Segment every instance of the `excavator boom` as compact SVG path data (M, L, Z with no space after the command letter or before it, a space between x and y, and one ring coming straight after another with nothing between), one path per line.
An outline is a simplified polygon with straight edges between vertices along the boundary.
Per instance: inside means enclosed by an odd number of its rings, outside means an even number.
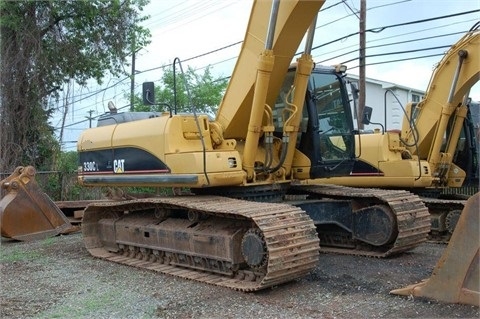
M243 44L228 86L217 113L216 121L223 127L225 138L245 138L251 111L256 79L256 74L251 70L253 65L257 65L260 53L266 48L266 37L269 17L272 5L272 1L254 1ZM325 1L315 1L282 1L278 9L278 15L276 21L272 47L270 49L274 52L275 58L267 91L266 103L273 106L288 69L304 35L311 22L316 16Z
M416 155L432 164L436 170L440 169L434 166L440 164L441 148L448 123L454 117L458 117L458 131L461 127L467 111L465 103L470 90L480 79L480 54L478 48L480 44L480 31L477 24L450 48L439 63L432 74L425 98L418 104L412 112L417 114L410 114L414 123L404 119L401 137L405 142L412 154ZM460 132L451 132L457 134L451 137L447 136L452 151L454 151ZM451 160L451 155L445 160ZM444 164L445 159L441 159Z

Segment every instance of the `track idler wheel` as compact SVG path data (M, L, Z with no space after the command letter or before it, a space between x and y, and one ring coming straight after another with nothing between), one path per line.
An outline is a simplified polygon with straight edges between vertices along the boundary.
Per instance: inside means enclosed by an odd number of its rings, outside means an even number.
M244 235L242 240L241 247L241 251L246 263L252 268L258 269L263 267L267 264L268 256L266 245L264 237L259 229L249 229Z
M354 216L355 224L353 234L355 238L375 246L382 246L394 241L398 233L398 229L396 223L396 218L387 205L376 205L356 211Z

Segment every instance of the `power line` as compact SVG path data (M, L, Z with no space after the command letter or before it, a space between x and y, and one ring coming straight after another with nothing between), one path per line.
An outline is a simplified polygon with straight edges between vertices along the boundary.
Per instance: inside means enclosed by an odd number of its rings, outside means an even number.
M366 32L371 30L380 29L382 30L375 33L377 33L389 28L425 22L432 21L440 19L453 17L461 15L474 13L480 11L480 10L472 10L470 11L462 12L453 14L436 17L427 19L417 20L412 21L404 23L375 28L366 30ZM216 49L183 60L183 62L189 61L205 56L215 53L242 43L244 41L239 41L232 43ZM348 35L312 48L314 50L342 40L354 35L358 35L358 32ZM165 64L160 66L152 68L138 72L139 74L149 72L155 70L162 69L166 67L170 66L170 64ZM130 77L126 77L109 87L104 88L98 91L98 93L102 92L119 84ZM73 102L77 102L90 97L96 94L95 92L90 95L82 99ZM343 3L343 1L341 1L327 8L328 9L336 5ZM405 0L397 2L393 3L394 4L402 3L411 0ZM387 5L372 7L371 9L376 8L382 7ZM300 51L297 55L302 53Z
M345 0L343 0L341 1L345 4L344 5L348 7L348 8L352 13L353 14L359 19L360 19L359 15L351 8Z
M394 35L377 39L367 41L367 43L371 43L386 40L393 38L398 38L403 36L410 35L418 33L422 33L427 31L436 30L447 27L457 24L469 22L473 21L477 21L477 19L471 19L469 20L465 20L465 21L447 24L444 25L431 28L424 28L421 30L404 33ZM461 31L459 32L447 34L442 34L437 36L420 38L420 40L425 39L431 39L437 37L441 37L446 36L463 33L467 31ZM358 44L352 44L354 45L344 46L342 49L338 50L333 50L328 52L324 52L324 55L331 53L337 53L343 49L346 49L354 47L358 47ZM404 40L403 42L408 43L406 42L411 42L411 40ZM372 49L372 46L368 47ZM412 40L415 41L417 40Z
M367 55L366 54L365 58L376 57L380 56L393 55L403 54L416 52L423 51L433 50L438 49L445 48L449 48L452 46L450 45L446 45L442 46L432 47L428 48L416 49L404 51L400 51L384 53ZM359 59L357 58L353 59L351 59L343 62L340 64L345 64L353 61Z
M431 39L443 37L466 33L463 31L459 31L461 32L457 32L446 34L445 34L434 36L423 38L412 39L408 40L389 43L377 45L368 46L366 49L370 49L383 47L402 44L416 42ZM359 51L357 50L352 50L338 55L316 62L320 64L333 59L348 55L349 54L356 53Z
M426 55L415 57L411 57L400 59L391 60L378 62L364 64L367 66L382 64L399 62L404 61L420 59L432 57L443 56L444 54L445 53L441 53L437 54ZM359 67L359 65L355 65L357 66L349 67L349 70L354 69Z
M181 62L186 62L205 56L224 50L240 44L244 41L238 41L233 43L232 43L216 49L188 58ZM76 103L90 98L120 84L131 77L127 76L126 77L109 86L98 90L86 96L76 100L72 101L72 103ZM163 64L163 65L144 70L138 71L137 74L140 74L156 70L165 68L171 66L171 64ZM85 107L81 109L89 108Z
M430 48L415 49L404 51L399 51L383 53L379 54L368 55L365 57L375 57L393 55L403 54L424 51L433 50L441 48L448 48L452 45L443 45L445 46L429 47ZM392 60L388 61L372 63L367 63L365 66L397 62L403 61L411 59L418 59L430 57L443 55L443 53L439 54L435 54L416 57ZM90 112L90 117L87 117L87 120L83 120L64 126L66 128L80 124L90 121L91 126L91 120L99 117L101 115L94 116L93 117ZM344 64L357 60L357 58L351 59L341 63ZM129 105L125 105L125 106L118 108L120 110L129 107ZM358 65L353 67L349 67L349 70L354 69L359 67ZM222 78L223 79L229 79L230 76ZM326 60L321 62L328 61Z
M399 27L401 26L410 25L432 21L440 19L444 19L457 16L474 13L480 12L479 8L478 10L474 10L447 15L426 19L416 20L404 23L385 26L383 27L371 28L364 31L367 32L371 32L378 33L385 30L389 28ZM317 46L312 48L313 50L329 45L359 34L359 32L354 32L323 44Z
M374 29L383 29L417 23L424 22L466 14L472 13L480 11L480 10L473 10L471 11L463 12L450 15L443 16L427 19L413 21L400 24L381 27L373 28ZM206 52L202 54L185 59L183 62L185 62L209 55L231 47L242 43L244 41L239 41L229 44L211 51ZM114 84L98 90L82 98L73 101L72 103L79 102L83 100L87 99L95 95L103 92L118 85L124 81L131 78L128 75ZM358 33L353 33L323 44L316 47L312 48L312 50L340 41L354 35L359 34ZM152 68L138 72L139 74L144 73L155 70L162 69L169 66L171 64L165 64L160 66ZM393 3L378 6L370 8L369 10L381 7L388 6L405 2L412 1L410 0L404 0ZM344 3L343 0L332 5L319 11L327 10L337 5ZM325 24L321 26L328 25Z
M237 41L214 50L195 56L186 59L181 62L185 62L208 55L234 46L242 43L244 41ZM127 76L114 84L98 90L80 99L73 101L73 103L81 101L89 98L113 87L130 78L131 77ZM173 14L167 15L167 17L173 15L172 20L178 19L185 14L190 11L196 12L199 11L198 8L192 6L186 11L181 8L173 13ZM152 68L138 72L138 74L160 69L170 66L170 64L165 64L160 66ZM236 3L235 2L229 1L228 4L223 6L219 9L209 10L217 12ZM177 4L170 7L163 11L162 13L170 11L174 8L180 6ZM342 3L342 1L332 5L321 10L321 11L326 10L335 6ZM200 17L204 17L212 12L206 13ZM223 1L216 2L220 4L226 3ZM174 14L180 12L182 14L174 16ZM147 26L152 25L152 23L148 23L144 25ZM211 7L210 5L204 5L202 6ZM237 4L243 1L236 1ZM191 22L195 20L189 21ZM198 6L198 4L195 5Z
M348 14L344 16L334 20L328 22L317 26L315 29L319 29L323 27L327 26L334 23L350 17L355 14L351 13L353 14ZM374 10L378 8L395 5L402 3L412 1L410 0L403 0L399 1L382 5L372 7L366 10L369 11ZM325 10L330 9L332 7L343 3L343 0L339 2L338 2L333 5L332 5L329 7L325 8ZM320 11L320 12L324 11L322 8Z
M120 80L114 84L98 90L85 97L72 101L72 103L76 103L94 96L107 90L116 86L122 82L130 78L131 77L127 76L126 77Z
M187 24L196 20L188 20L193 17L200 12L204 12L208 9L215 11L220 10L215 7L212 0L207 1L203 1L193 2L193 5L189 5L185 2L188 6L186 8L177 2L174 6L170 7L169 10L163 11L162 14L174 8L178 8L178 10L163 16L158 19L147 22L144 26L159 25L167 25L168 28L178 21L188 21ZM223 2L217 2L217 4L221 4Z
M378 33L383 31L388 28L398 27L408 25L416 24L421 23L428 22L440 19L444 19L457 16L474 13L480 12L480 9L476 9L478 10L474 10L463 12L453 14L442 16L431 18L418 20L409 22L391 25L383 27L367 29L366 32L371 32Z
M480 11L480 10L473 10L464 12L426 19L412 21L378 28L370 29L368 30L375 30L380 29L380 32L388 28L398 27L411 24L422 23L435 20L473 13ZM215 53L228 48L242 43L244 41L238 41L228 45L188 58L182 61L189 61L211 54ZM111 85L96 91L83 98L73 101L73 103L81 101L94 96L118 85L129 78L128 76ZM399 54L427 50L431 50L436 48L425 48L416 50L404 51L385 53L377 55L372 55L368 57L376 56ZM420 57L410 58L374 63L370 63L365 65L371 65L396 62L411 59L417 59L427 57L442 55L443 54L437 54L433 55L429 55ZM358 34L358 32L337 39L313 48L314 50L342 40L353 35ZM144 73L148 72L169 66L171 64L166 64L161 66L141 71L138 73ZM64 126L65 127L69 127L86 122L88 120L84 120ZM230 58L216 63L213 65L234 59L235 57ZM343 3L341 1L329 7L331 7ZM394 44L383 44L385 45L373 46L376 47L385 46ZM420 41L418 40L412 40L408 41L404 41L404 43L415 41ZM353 69L357 67L351 67L348 69ZM346 55L353 52L349 52L343 55ZM347 61L348 62L354 61L354 59ZM401 1L397 3L405 2L406 1ZM86 109L84 107L79 110ZM400 41L396 44L402 43ZM443 46L437 48L443 48Z

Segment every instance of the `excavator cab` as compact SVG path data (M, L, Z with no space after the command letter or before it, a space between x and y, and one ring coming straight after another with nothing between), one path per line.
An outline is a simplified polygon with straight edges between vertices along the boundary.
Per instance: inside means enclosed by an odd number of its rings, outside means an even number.
M355 146L353 122L343 72L334 67L317 66L310 75L302 114L296 148L309 158L311 165L309 178L326 178L336 176L344 176L350 174L355 158ZM286 77L275 106L274 114L275 132L283 131L281 114L287 103L285 98L291 87L295 73L295 69L290 69ZM301 167L294 167L294 171L302 171Z
M15 170L10 176L0 182L0 188L7 193L0 201L0 214L1 236L4 237L22 241L38 240L62 234L74 232L79 230L79 226L73 226L62 212L49 197L49 196L42 191L35 179L36 171L34 167L30 166L25 167L19 166Z

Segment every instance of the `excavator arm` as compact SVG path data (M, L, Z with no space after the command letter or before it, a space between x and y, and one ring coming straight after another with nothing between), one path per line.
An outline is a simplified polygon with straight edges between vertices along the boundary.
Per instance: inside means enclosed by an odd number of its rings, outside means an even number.
M401 139L406 147L413 155L417 155L420 160L426 160L430 165L436 186L461 186L465 177L463 170L452 164L454 152L458 142L462 126L467 113L468 94L473 85L479 81L480 73L480 33L478 22L470 31L451 47L439 63L433 73L424 99L416 106L409 105L410 120L403 121ZM446 135L449 122L453 124L448 136ZM442 150L445 138L447 146Z

